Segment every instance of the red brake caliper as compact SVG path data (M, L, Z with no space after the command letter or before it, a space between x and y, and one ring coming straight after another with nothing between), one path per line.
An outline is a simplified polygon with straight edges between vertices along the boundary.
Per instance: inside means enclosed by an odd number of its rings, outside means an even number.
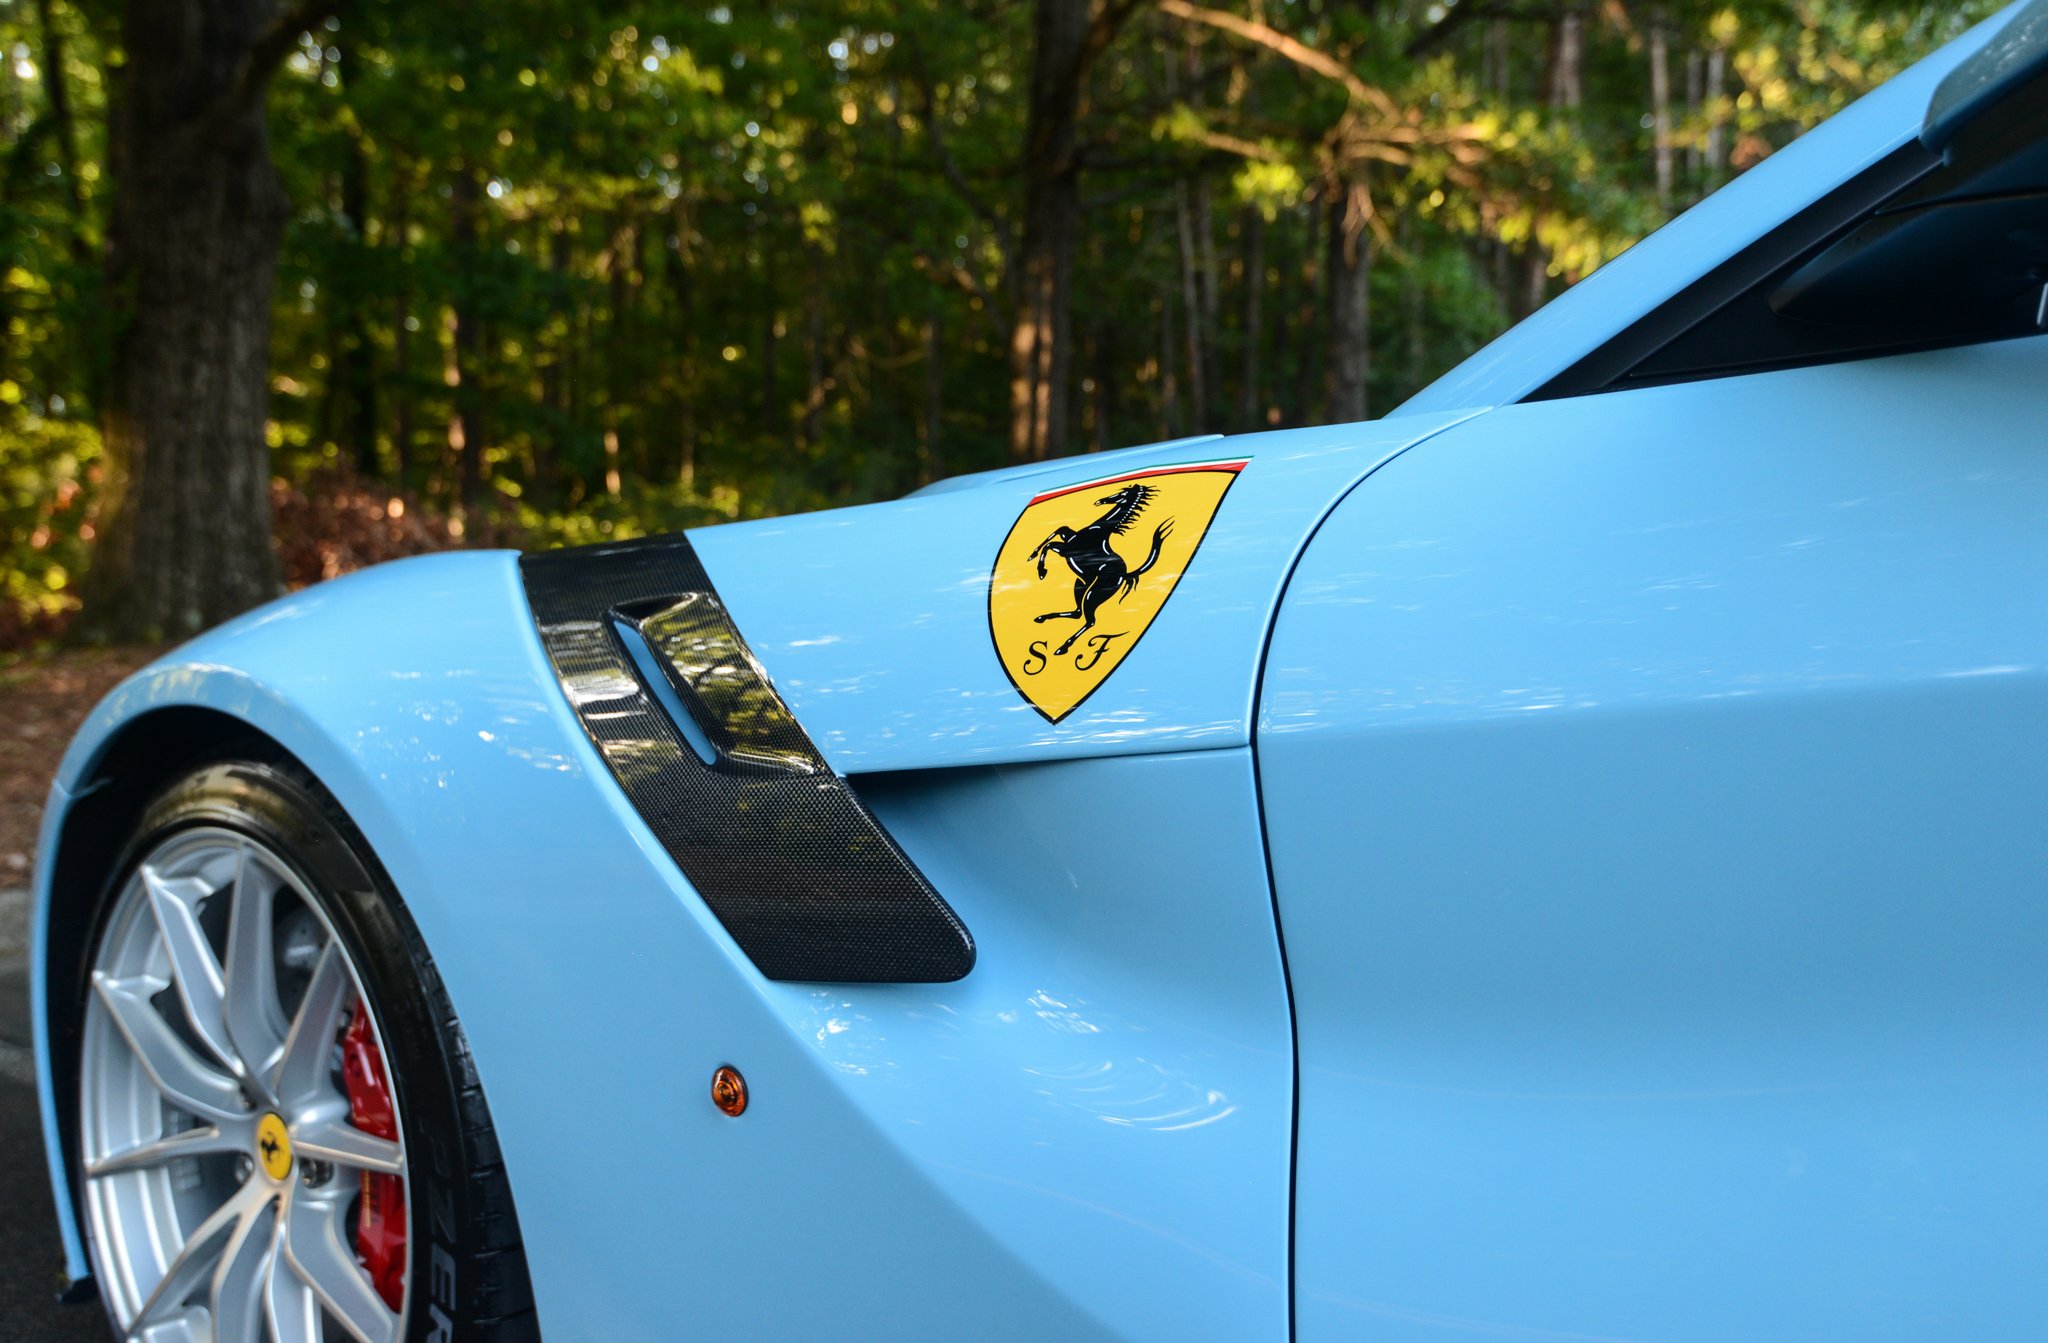
M353 1238L355 1254L381 1298L395 1311L403 1303L407 1230L402 1176L364 1172ZM360 1000L342 1037L344 1077L352 1125L368 1134L394 1141L399 1138L391 1086L365 1005Z

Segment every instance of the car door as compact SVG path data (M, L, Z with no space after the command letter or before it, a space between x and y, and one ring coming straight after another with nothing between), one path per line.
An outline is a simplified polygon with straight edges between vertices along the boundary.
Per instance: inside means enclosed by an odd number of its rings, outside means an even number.
M1347 497L1318 532L1290 582L1263 675L1255 749L1299 1037L1295 1290L1300 1339L1503 1337L1539 1339L2007 1338L2048 1336L2048 349L2046 335L1534 402L1495 410L1396 457Z

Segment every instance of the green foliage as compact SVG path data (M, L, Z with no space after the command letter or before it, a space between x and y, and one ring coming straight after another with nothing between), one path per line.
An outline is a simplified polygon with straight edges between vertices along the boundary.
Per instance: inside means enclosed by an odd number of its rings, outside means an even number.
M76 607L75 582L85 567L92 531L88 510L88 489L100 451L98 434L88 426L21 410L17 383L0 379L0 515L5 521L4 549L0 549L0 648L52 630Z
M1033 7L996 0L843 0L685 5L668 0L501 0L488 8L360 0L300 42L271 92L272 149L294 208L276 286L271 440L280 478L311 491L348 478L447 515L473 514L465 536L567 543L888 496L938 476L1003 464L1008 443L1011 264L1020 237ZM1089 71L1079 161L1085 213L1073 258L1073 442L1098 449L1188 432L1311 423L1325 412L1330 229L1370 229L1371 407L1388 409L1555 290L1588 272L1670 215L1991 10L1991 0L1941 8L1890 0L1743 0L1481 8L1471 0L1389 0L1373 6L1221 0L1194 16L1144 6ZM88 546L98 401L113 335L102 320L106 91L118 61L116 7L101 0L0 1L0 504L8 515L3 604L40 629L63 613ZM1655 190L1649 33L1669 31L1671 194ZM1584 33L1571 98L1558 93L1557 24L1569 12Z

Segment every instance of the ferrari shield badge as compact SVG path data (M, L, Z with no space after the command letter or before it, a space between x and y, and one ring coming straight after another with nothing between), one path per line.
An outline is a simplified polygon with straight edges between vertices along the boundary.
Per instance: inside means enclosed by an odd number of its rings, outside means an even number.
M989 622L995 650L1011 683L1048 721L1058 722L1074 710L1115 671L1156 618L1192 560L1225 495L1247 462L1234 460L1164 466L1062 487L1033 497L1014 524L996 556L989 589Z

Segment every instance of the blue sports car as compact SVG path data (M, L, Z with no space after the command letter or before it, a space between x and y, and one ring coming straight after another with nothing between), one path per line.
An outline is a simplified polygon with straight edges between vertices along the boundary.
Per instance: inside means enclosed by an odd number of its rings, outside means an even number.
M70 748L45 815L33 927L42 1114L69 1275L132 1340L668 1339L2043 1339L2048 1319L2048 0L2003 14L1755 168L1378 422L1170 443L950 480L891 503L547 554L457 553L391 565L286 598L168 655L114 692Z

